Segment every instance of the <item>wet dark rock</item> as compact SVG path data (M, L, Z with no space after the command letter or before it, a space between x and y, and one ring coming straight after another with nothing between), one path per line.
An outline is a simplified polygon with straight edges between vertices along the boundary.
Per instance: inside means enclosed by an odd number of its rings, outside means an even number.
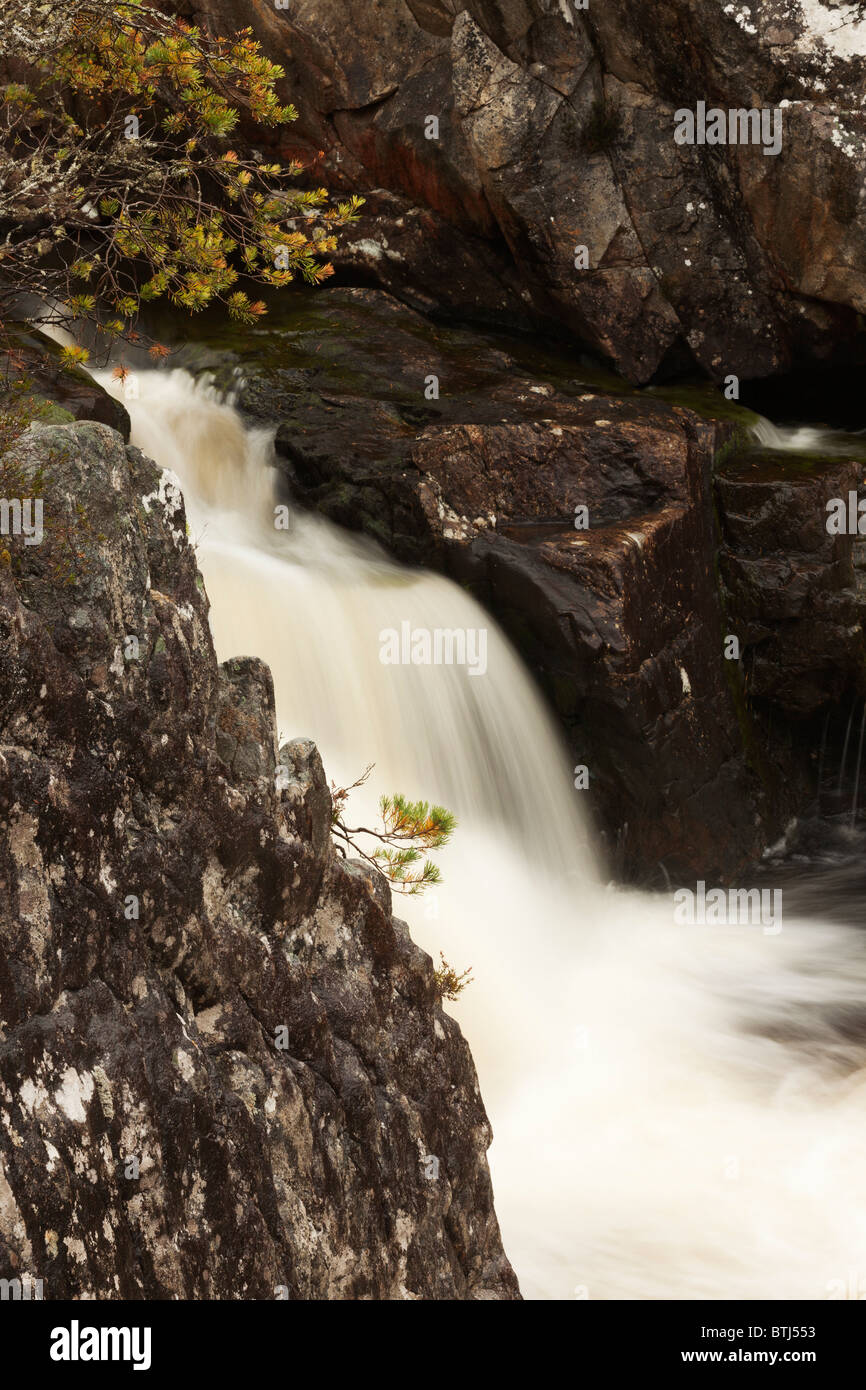
M591 796L620 872L640 876L699 873L709 864L717 876L734 876L761 850L765 837L792 800L774 770L753 764L738 719L738 672L725 670L723 614L716 581L710 481L714 455L730 430L666 405L598 397L565 408L552 396L546 400L550 418L545 425L466 428L457 448L448 430L417 445L411 460L423 475L417 486L432 496L424 514L441 541L448 570L482 598L512 635L543 682L570 737L576 763L589 767ZM491 478L488 516L479 516L478 481ZM590 529L575 529L573 512L578 499L589 508ZM541 518L527 503L532 483L540 479ZM472 479L469 496L459 484Z
M432 962L391 914L390 895L336 856L329 837L330 799L317 751L304 739L277 750L270 672L258 661L239 657L218 667L210 638L205 593L187 537L178 485L102 423L35 427L16 445L15 468L44 482L45 540L31 547L9 537L0 574L0 1278L40 1277L46 1298L517 1298L517 1286L500 1241L485 1153L491 1137L469 1052L456 1023L440 1009ZM429 1155L439 1158L438 1179L427 1178Z
M717 481L724 543L720 553L720 568L728 610L746 646L747 689L751 698L766 701L786 718L799 718L832 706L847 693L866 689L866 649L862 625L866 604L857 590L852 551L852 537L829 535L826 526L826 502L856 492L863 473L863 462L838 457L820 458L768 450L735 459L721 469Z
M362 223L342 236L337 264L356 281L379 284L414 305L516 326L554 323L598 351L635 382L696 362L713 376L761 377L802 360L831 358L860 334L858 318L866 306L863 78L862 15L841 18L838 6L794 0L758 0L744 7L707 0L610 0L579 9L569 0L394 0L354 8L347 24L344 0L305 0L278 11L268 0L177 0L178 8L224 33L249 23L287 73L287 88L302 117L282 138L286 155L300 155L315 178L370 196ZM721 109L782 108L782 152L767 157L760 144L680 145L674 141L675 112L701 101ZM575 247L588 248L589 268L575 269Z

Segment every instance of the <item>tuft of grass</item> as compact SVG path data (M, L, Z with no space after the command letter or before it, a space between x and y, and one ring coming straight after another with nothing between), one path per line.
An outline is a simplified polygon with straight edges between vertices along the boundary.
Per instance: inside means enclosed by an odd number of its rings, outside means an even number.
M624 132L624 118L621 104L602 95L594 98L582 135L583 149L590 154L608 151L618 143Z
M441 965L434 970L434 975L437 992L440 998L452 1001L456 1000L473 980L471 974L472 966L459 975L449 963L440 950Z
M4 381L0 376L0 459L9 452L34 418L33 400L29 394L30 384L27 379L9 380Z

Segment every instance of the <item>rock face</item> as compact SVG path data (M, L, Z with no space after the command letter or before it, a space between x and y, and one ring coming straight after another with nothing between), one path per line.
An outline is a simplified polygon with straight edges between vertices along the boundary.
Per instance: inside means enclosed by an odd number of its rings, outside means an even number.
M245 658L217 666L207 624L207 601L185 533L183 501L175 483L103 424L33 428L0 467L43 488L46 533L41 546L10 538L0 573L0 1278L42 1278L45 1298L518 1298L516 1281L501 1247L484 1151L491 1138L468 1049L455 1022L440 1009L431 962L391 912L387 885L333 853L330 797L316 748L302 739L277 750L270 672Z
M472 591L503 625L546 691L569 738L575 762L589 770L588 799L618 875L663 883L668 876L736 878L813 795L814 732L809 720L864 683L863 598L855 585L851 538L827 535L825 502L858 484L858 465L847 458L812 459L750 450L745 437L750 416L711 392L682 390L693 410L647 393L609 390L611 379L514 341L437 326L377 291L336 288L274 320L260 340L240 343L224 368L242 367L242 407L256 419L276 424L276 449L289 494L345 526L365 531L403 561L442 570ZM739 640L739 661L724 656L727 636Z
M723 535L720 568L727 609L744 642L747 656L746 679L749 697L766 703L786 721L798 720L842 702L844 694L861 692L866 659L863 628L864 595L853 566L852 541L828 534L826 505L832 499L847 499L862 481L863 463L842 457L809 458L766 450L735 459L721 469L717 481Z
M251 23L273 57L282 62L302 120L290 130L286 149L312 162L314 174L370 196L364 221L342 238L341 265L415 303L499 323L555 322L603 355L635 382L696 362L715 379L763 376L802 360L828 358L859 333L858 315L866 311L866 123L862 95L866 66L866 19L860 7L823 0L754 0L748 5L721 5L718 0L590 0L370 0L347 15L344 0L296 0L280 11L268 0L181 0L177 7L223 33ZM727 111L778 107L783 117L781 152L767 156L762 144L677 144L674 113L700 103ZM576 267L576 247L587 248L587 268Z

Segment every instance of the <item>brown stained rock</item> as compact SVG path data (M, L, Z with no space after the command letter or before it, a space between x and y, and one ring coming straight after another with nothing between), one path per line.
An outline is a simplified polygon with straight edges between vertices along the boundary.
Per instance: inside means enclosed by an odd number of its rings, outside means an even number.
M570 735L576 762L590 767L591 802L610 841L620 846L620 869L648 876L659 863L669 873L737 875L810 795L809 730L798 747L798 723L864 685L863 597L856 590L851 538L827 536L825 503L854 487L863 466L834 457L803 466L795 456L740 456L722 467L713 491L714 456L730 429L660 405L657 420L629 421L630 403L595 400L582 428L551 397L547 409L563 422L560 435L534 426L466 428L455 450L454 431L427 431L412 460L437 481L437 508L425 508L425 518L443 540L445 568L473 588L498 616L542 679ZM571 504L581 492L589 507L591 530L565 529ZM452 514L473 515L473 505L498 503L495 523L455 525ZM726 661L723 642L730 633L740 642L740 661ZM561 517L559 527L534 520L531 498L539 498L542 515ZM767 725L781 723L784 732L770 750Z
M857 316L866 307L866 255L862 91L865 65L862 17L839 20L835 7L798 0L758 0L746 7L711 0L608 0L578 10L569 0L381 0L346 11L344 0L296 0L283 12L265 0L176 0L180 9L223 33L250 22L273 58L282 63L302 119L282 137L326 182L370 196L362 222L341 234L337 265L420 306L512 325L556 323L606 357L628 378L643 383L658 372L697 362L719 382L731 371L744 379L779 372L798 359L828 359L859 332ZM701 101L724 110L785 105L782 152L770 157L751 145L691 146L674 143L675 112ZM616 137L595 145L589 135L594 105L602 101L621 114ZM575 247L589 251L589 269L575 269ZM425 138L428 115L439 121L438 138Z
M646 876L662 862L669 874L701 872L710 863L714 874L734 874L756 855L785 798L774 779L768 784L746 755L722 655L723 619L713 563L714 541L709 481L715 442L713 433L682 411L659 406L655 429L616 423L616 410L592 406L603 427L588 420L569 445L552 440L554 449L570 448L572 470L590 462L590 530L498 526L463 542L463 552L448 555L452 572L471 584L518 641L545 684L571 737L576 762L590 768L591 802L612 845L619 842L620 868ZM620 472L631 474L632 502L618 472L606 497L604 459L618 460ZM519 433L514 431L511 460L516 473L523 462ZM567 465L556 470L566 490L574 486ZM539 462L530 453L528 474L535 475Z
M245 657L217 666L208 627L206 598L185 533L183 501L171 479L102 424L31 429L16 448L20 465L45 471L46 541L27 550L12 537L10 564L0 567L0 1278L40 1277L46 1298L402 1299L520 1297L499 1237L485 1152L491 1137L469 1052L457 1026L438 1005L432 962L391 914L389 896L333 853L328 832L330 800L315 747L299 740L277 754L270 673ZM61 578L67 508L79 503L75 578ZM429 1153L439 1158L439 1181L424 1176ZM86 673L106 668L97 685Z

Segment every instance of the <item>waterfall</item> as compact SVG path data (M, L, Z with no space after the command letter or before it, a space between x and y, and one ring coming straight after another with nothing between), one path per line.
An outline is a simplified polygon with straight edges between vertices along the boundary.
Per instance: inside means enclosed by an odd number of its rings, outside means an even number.
M273 669L280 737L311 736L319 745L328 775L341 785L376 764L358 803L366 812L382 791L439 801L457 814L460 828L440 858L444 881L431 895L394 900L421 946L460 969L472 964L475 981L452 1009L470 1042L495 1136L490 1163L504 1242L528 1298L826 1298L858 1268L866 1286L866 1055L847 1024L866 996L866 958L855 932L823 922L787 920L777 937L754 928L675 926L669 897L613 889L600 876L566 749L532 681L490 617L464 592L442 577L398 567L372 546L315 517L297 514L288 533L275 530L271 442L266 432L246 431L233 407L181 372L138 372L139 398L127 401L136 444L179 477L209 598L217 656L260 655ZM488 644L485 675L454 665L385 665L380 658L382 632L408 621L413 628L485 630Z
M792 452L820 453L824 456L833 455L851 455L852 436L842 431L808 425L778 425L761 415L751 427L750 433L757 444L769 449ZM863 449L858 439L858 453Z
M827 443L827 432L811 426L780 426L761 416L751 428L751 432L756 442L767 448L794 451L810 451Z

